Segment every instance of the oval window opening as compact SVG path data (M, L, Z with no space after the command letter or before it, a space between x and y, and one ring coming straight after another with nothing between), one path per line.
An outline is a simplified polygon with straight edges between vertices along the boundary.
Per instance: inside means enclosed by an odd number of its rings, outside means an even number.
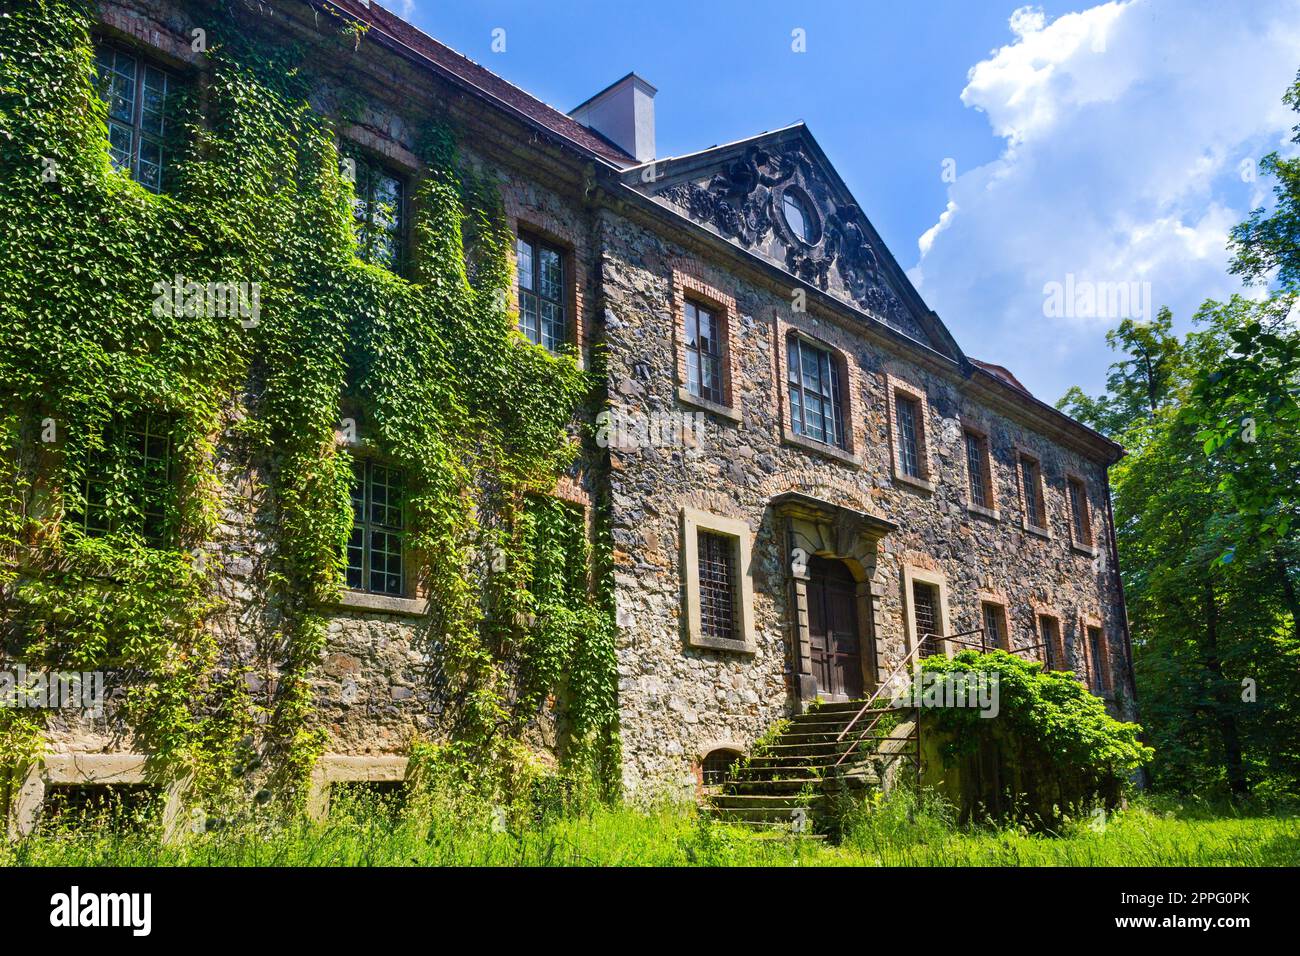
M793 234L803 242L811 245L813 241L814 229L813 217L800 197L791 191L787 191L782 195L783 213L787 225Z

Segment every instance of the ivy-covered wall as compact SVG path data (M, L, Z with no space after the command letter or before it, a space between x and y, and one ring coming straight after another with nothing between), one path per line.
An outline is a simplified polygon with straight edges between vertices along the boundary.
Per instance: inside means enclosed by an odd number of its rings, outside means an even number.
M343 723L321 718L320 670L340 642L359 633L401 644L397 655L421 681L420 719L406 721L494 790L518 785L525 738L543 711L557 714L561 759L607 778L618 760L613 631L602 563L581 518L551 496L557 477L580 453L573 424L592 388L572 355L553 356L521 339L511 312L509 238L497 178L463 158L456 126L437 116L408 117L423 175L415 188L410 267L406 279L356 259L347 165L340 162L337 131L361 107L345 102L332 114L313 109L318 49L266 40L252 13L216 14L204 3L201 78L178 97L169 147L175 156L163 194L151 193L109 164L107 112L96 82L92 36L97 13L90 0L37 0L0 16L0 388L0 640L4 659L54 669L108 672L114 707L92 731L119 748L148 752L158 780L186 779L197 800L243 795L295 804L313 763ZM351 529L353 448L338 439L344 408L356 409L362 447L405 474L409 564L428 611L398 620L338 611L343 547ZM189 283L257 283L258 319L156 307L157 287L179 276ZM0 709L0 764L10 787L44 746L43 711ZM138 452L144 428L174 449L165 483ZM342 52L359 37L341 26L332 41Z

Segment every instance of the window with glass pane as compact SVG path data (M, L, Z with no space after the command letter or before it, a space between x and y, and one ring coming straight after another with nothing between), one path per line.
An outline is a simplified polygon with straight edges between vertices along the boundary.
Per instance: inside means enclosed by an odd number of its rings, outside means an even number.
M787 343L788 384L791 426L794 433L829 445L844 447L838 367L831 353L815 346L800 337L791 335Z
M1092 539L1086 493L1082 482L1075 479L1070 479L1068 485L1071 507L1071 514L1075 543L1091 547Z
M973 505L984 508L991 508L991 481L986 469L987 447L987 439L979 434L968 431L965 434L965 441L970 500Z
M346 585L349 589L400 597L406 594L403 546L404 536L404 506L402 472L370 458L355 462L352 492L354 523L347 549Z
M400 178L368 156L346 146L344 151L354 175L353 215L357 257L364 261L381 266L396 274L402 274L405 263L404 187Z
M1102 632L1099 627L1089 626L1087 629L1092 689L1094 693L1100 696L1106 692L1106 679L1102 649Z
M1031 458L1022 455L1021 461L1022 483L1024 498L1026 519L1028 523L1039 528L1046 528L1045 505L1041 494L1040 473L1039 464Z
M1058 619L1049 615L1039 615L1040 641L1042 645L1042 656L1049 670L1062 670L1065 666L1065 661L1056 659L1061 656L1059 642L1060 635Z
M716 314L710 309L687 300L685 304L685 339L688 391L693 395L715 402L722 403L724 398L722 379L722 356L721 335Z
M96 64L101 93L109 107L109 137L110 155L115 168L126 171L145 188L155 192L162 192L167 166L167 139L170 132L169 100L176 92L176 79L166 72L115 45L103 44L96 50Z
M732 640L736 638L736 540L729 536L700 530L697 534L701 632L706 637Z
M162 547L168 543L172 525L175 491L173 471L172 440L167 420L162 416L143 414L113 425L105 432L105 450L91 454L77 497L71 500L66 522L91 537L122 531L140 533L151 547Z
M984 636L984 644L987 649L1007 648L1004 609L999 605L986 602L982 604Z
M899 447L899 466L902 473L910 477L918 478L922 477L920 458L920 403L909 397L896 392L895 397Z
M532 343L542 345L550 351L557 352L568 342L565 302L564 257L561 250L531 237L520 235L515 243L519 285L519 329Z

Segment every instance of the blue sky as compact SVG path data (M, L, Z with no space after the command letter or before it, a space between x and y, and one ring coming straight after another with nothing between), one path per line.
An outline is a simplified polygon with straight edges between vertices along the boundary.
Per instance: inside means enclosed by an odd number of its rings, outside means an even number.
M1269 183L1251 175L1257 158L1272 149L1288 150L1289 128L1299 119L1279 102L1300 66L1300 0L1258 0L1235 5L1208 0L1131 0L1101 4L966 2L689 2L662 0L654 3L389 0L388 5L427 32L550 104L566 111L632 69L655 85L658 155L678 155L803 120L810 128L894 254L969 355L1009 366L1038 396L1053 402L1072 383L1098 392L1112 357L1103 341L1124 310L1058 315L1044 305L1048 283L1135 283L1128 312L1140 318L1144 288L1154 307L1170 305L1184 330L1200 301L1239 289L1225 271L1227 230L1268 197ZM804 30L807 52L792 51L792 30ZM492 52L493 29L504 29L505 52Z

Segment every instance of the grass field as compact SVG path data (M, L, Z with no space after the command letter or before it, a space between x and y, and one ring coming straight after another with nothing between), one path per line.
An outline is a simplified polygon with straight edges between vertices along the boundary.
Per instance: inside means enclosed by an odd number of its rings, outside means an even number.
M398 811L371 803L336 809L328 822L275 828L249 824L164 844L156 829L127 833L107 828L48 832L0 847L0 865L19 866L794 866L1294 866L1300 863L1300 818L1289 814L1232 812L1145 799L1103 821L1092 819L1065 824L1059 833L1032 833L1012 827L957 827L941 808L920 805L910 796L846 817L844 837L838 844L785 835L761 838L705 819L686 806L600 808L575 816L518 826L484 812Z

